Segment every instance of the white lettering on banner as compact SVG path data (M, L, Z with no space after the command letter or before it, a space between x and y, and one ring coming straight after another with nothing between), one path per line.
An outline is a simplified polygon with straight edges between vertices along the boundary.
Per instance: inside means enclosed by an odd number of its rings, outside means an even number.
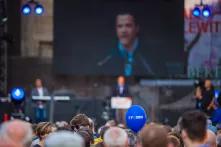
M143 119L145 117L143 116L128 116L128 119Z

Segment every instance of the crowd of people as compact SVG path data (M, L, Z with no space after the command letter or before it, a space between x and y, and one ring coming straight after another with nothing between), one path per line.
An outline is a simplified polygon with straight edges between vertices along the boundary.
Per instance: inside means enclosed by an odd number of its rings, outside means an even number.
M137 133L134 132L128 128L123 124L118 124L113 120L108 121L102 126L98 128L95 128L93 120L84 114L78 114L73 117L69 123L64 121L55 123L47 122L41 122L37 124L32 124L19 120L12 120L2 123L0 129L0 147L221 147L221 130L214 129L209 120L206 114L197 110L185 112L179 119L176 126L172 127L154 122L147 122L142 129Z
M131 128L127 128L125 117L126 111L117 111L116 109L114 120L109 120L102 126L95 128L94 121L85 114L78 114L71 119L69 123L64 121L53 123L44 121L46 120L44 105L44 102L40 101L36 102L36 119L38 123L36 124L16 119L5 122L0 125L0 147L221 147L221 94L216 98L214 87L210 79L206 79L205 81L197 83L194 97L196 101L196 108L197 110L184 113L179 119L176 126L170 126L155 122L148 121L138 133L133 132ZM129 91L123 76L119 76L116 85L113 89L113 96L122 97L130 97ZM36 79L35 83L35 87L32 91L31 96L41 96L48 95L47 89L43 87L41 79Z
M109 120L103 126L95 127L93 120L84 114L77 114L71 119L69 123L65 121L56 122L56 123L47 122L43 119L39 119L37 124L16 119L5 122L0 125L0 147L221 147L221 99L220 94L216 99L213 85L210 79L206 79L205 81L197 83L194 97L196 101L196 110L186 112L179 118L176 126L171 126L155 122L148 121L138 133L133 132L132 129L127 127L125 120L125 112L116 111L115 120ZM113 95L122 97L129 96L129 93L124 77L120 76L117 80L117 84L113 89ZM36 89L32 89L32 95L44 96L47 91L42 85L42 81L38 78L35 83ZM43 116L44 112L44 103L39 100L36 104L38 109L37 114Z

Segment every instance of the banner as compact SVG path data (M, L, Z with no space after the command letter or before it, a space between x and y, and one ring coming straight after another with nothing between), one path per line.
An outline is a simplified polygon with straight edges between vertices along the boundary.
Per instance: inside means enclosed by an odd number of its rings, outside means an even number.
M204 5L208 5L211 10L211 17L206 18L201 15L200 17L195 17L192 15L192 11L197 5L201 8L204 6L200 6L200 0L185 0L185 35L184 50L187 55L187 72L189 77L202 77L202 76L206 77L210 76L211 77L220 77L221 69L220 71L221 61L221 0L206 0L202 1Z

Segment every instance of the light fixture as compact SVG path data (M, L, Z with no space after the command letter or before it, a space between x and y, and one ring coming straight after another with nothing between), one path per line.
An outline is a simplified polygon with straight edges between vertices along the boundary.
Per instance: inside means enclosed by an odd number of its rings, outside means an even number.
M201 11L199 7L195 7L192 11L192 15L196 17L199 17L201 15Z
M11 100L14 102L20 102L24 101L25 97L25 92L24 88L18 87L16 87L12 89L10 94L11 96Z
M40 4L37 4L35 7L34 12L35 10L35 14L40 15L42 15L44 11L44 7Z
M211 15L211 10L208 5L206 5L203 7L202 14L204 17L210 17Z
M23 5L21 9L22 13L22 14L27 15L29 15L31 12L31 6L28 4L24 4L26 5Z
M41 4L36 0L30 0L24 4L21 9L22 13L22 14L27 16L28 15L33 11L35 11L33 12L37 15L42 15L44 12L44 8L42 4Z
M194 17L198 17L203 16L201 17L207 18L211 16L212 12L210 7L209 6L209 5L203 3L203 0L201 0L200 3L201 4L196 4L193 10L192 9L192 14Z

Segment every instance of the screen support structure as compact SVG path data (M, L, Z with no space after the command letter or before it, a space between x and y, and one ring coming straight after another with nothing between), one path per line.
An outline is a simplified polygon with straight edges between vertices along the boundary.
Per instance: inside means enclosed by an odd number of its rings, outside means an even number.
M6 6L6 0L0 0L0 10L1 8L0 15L0 94L4 95L5 97L7 94L7 82L8 76L7 78L8 66L8 62L7 45L7 23Z

